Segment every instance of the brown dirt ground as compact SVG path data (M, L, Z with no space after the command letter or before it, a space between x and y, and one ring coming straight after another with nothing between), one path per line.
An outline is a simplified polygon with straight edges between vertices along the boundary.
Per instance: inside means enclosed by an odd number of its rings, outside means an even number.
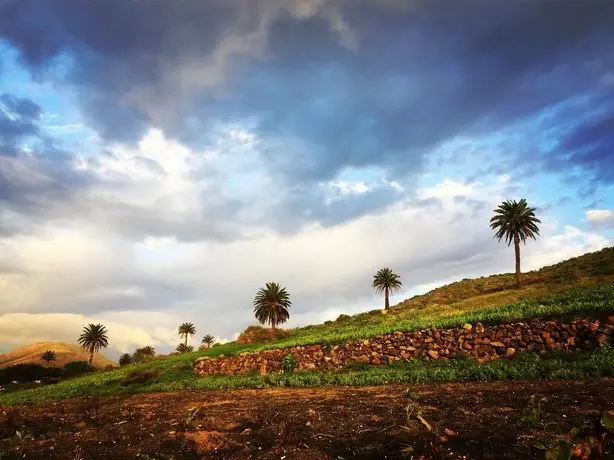
M552 443L575 427L598 422L603 411L614 409L614 379L596 379L588 381L514 382L481 382L410 386L401 385L370 387L330 387L311 389L287 389L204 391L127 395L96 398L83 398L40 405L0 407L0 458L89 459L288 459L312 460L327 459L465 458L514 459L544 458L544 453L535 445ZM542 405L539 420L526 419L529 398L533 395L548 398ZM417 416L418 412L431 427L430 432Z

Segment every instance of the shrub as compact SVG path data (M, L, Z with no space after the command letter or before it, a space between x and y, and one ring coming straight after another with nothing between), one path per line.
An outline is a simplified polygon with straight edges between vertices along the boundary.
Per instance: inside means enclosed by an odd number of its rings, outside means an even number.
M74 362L69 362L64 365L65 376L74 376L89 372L93 370L89 365L87 361L72 361Z
M189 353L194 351L194 350L193 346L189 345L185 345L184 343L181 343L177 346L176 351L179 353Z
M122 366L128 365L132 363L132 357L129 353L125 353L121 355L119 359L119 365Z
M125 386L138 383L143 383L153 379L158 376L162 374L162 369L158 368L152 369L138 369L131 372L121 381L121 385Z
M275 328L277 329L271 329L260 326L249 326L245 331L240 334L237 340L237 344L256 344L265 343L281 339L291 335L291 331Z
M148 361L152 359L155 355L155 351L154 347L150 346L144 346L146 347L137 348L134 353L132 357L132 361L136 363Z
M49 377L59 377L62 373L61 369L51 367L45 367L38 364L18 364L0 370L0 385L4 385L13 381L22 382L30 382L43 379Z
M342 322L350 319L351 317L349 315L345 314L341 314L336 320L336 322Z

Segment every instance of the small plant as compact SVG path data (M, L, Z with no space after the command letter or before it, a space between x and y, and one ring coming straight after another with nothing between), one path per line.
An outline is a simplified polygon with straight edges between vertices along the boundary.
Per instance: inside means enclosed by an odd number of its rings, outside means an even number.
M521 421L533 427L537 428L543 426L542 417L542 404L546 403L547 399L543 397L539 399L533 394L529 399L527 408L524 409L520 418Z
M291 372L296 368L297 364L295 357L293 354L286 354L282 359L282 367L285 373L286 372Z

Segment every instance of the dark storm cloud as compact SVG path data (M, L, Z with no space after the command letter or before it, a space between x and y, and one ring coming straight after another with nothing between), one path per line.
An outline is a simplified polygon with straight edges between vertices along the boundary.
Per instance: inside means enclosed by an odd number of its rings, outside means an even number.
M88 121L106 140L136 141L148 126L155 126L195 147L211 142L215 122L251 120L268 168L279 180L280 194L288 193L280 209L300 220L318 220L329 225L382 207L399 197L391 191L382 190L329 205L318 187L347 167L382 166L390 179L420 173L430 150L457 135L483 134L500 128L574 94L592 89L604 74L612 70L614 3L606 1L463 2L452 5L447 1L416 2L403 9L393 2L324 2L321 8L309 8L310 1L293 11L283 1L154 1L6 0L0 3L0 35L18 50L25 65L40 78L56 78L48 69L58 55L69 59L67 81L76 91ZM613 180L600 167L608 160L606 148L597 146L590 152L574 153L573 163L604 180ZM599 135L607 145L607 131L587 127L568 142L572 146ZM126 228L152 228L154 223L145 219L140 227L126 223ZM293 222L284 215L279 221Z

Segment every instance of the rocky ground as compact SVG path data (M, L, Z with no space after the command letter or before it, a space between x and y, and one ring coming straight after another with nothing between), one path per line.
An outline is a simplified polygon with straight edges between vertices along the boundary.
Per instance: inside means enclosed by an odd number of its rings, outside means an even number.
M559 440L568 439L570 431L576 435L574 449L579 453L590 437L599 435L599 421L608 410L614 409L614 378L588 381L460 383L423 386L336 387L311 389L279 389L165 393L85 398L33 406L0 407L0 458L121 459L125 458L160 459L200 458L231 459L470 458L514 459L545 458L544 448L555 446Z

